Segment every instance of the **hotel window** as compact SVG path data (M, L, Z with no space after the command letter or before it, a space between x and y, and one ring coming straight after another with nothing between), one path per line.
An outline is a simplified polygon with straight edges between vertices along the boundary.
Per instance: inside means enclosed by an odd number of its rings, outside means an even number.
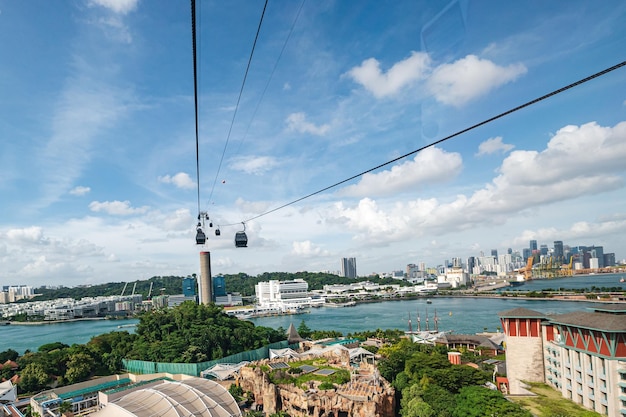
M606 372L605 367L605 360L604 358L600 358L602 373L603 374L607 373Z

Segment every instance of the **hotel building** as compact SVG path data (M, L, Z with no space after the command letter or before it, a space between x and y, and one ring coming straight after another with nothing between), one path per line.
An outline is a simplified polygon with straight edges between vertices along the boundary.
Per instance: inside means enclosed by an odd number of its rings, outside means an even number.
M601 304L589 311L583 311L554 315L547 315L531 310L519 308L499 313L506 339L506 353L507 375L510 395L525 394L524 381L546 383L561 393L563 397L600 414L612 417L626 417L626 304Z

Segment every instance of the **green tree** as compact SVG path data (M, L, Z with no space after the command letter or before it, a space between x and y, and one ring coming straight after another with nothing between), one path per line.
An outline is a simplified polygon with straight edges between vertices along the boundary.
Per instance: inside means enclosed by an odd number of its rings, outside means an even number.
M18 383L18 386L22 392L33 392L41 390L46 387L49 377L42 365L38 363L29 363L22 371L20 375L20 379Z
M482 417L486 416L501 417L532 417L531 413L525 410L518 405L507 400L503 396L499 391L492 390L479 386L469 386L461 389L456 399L457 405L455 412L455 417Z
M308 338L310 337L312 332L311 330L306 324L305 320L302 320L300 324L297 328L297 330L299 334L302 338Z
M70 356L67 365L67 370L65 374L65 380L70 384L74 383L79 382L86 379L90 375L92 371L93 358L86 353L75 353Z

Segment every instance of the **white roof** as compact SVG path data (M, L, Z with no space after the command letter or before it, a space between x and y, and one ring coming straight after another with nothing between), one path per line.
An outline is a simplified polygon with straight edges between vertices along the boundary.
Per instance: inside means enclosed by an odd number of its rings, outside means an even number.
M269 357L270 359L277 358L296 358L300 356L299 353L294 350L290 348L286 348L284 349L270 349L269 352Z
M361 356L373 356L375 355L371 352L363 348L359 347L358 348L354 348L349 350L350 358L351 360Z
M200 378L192 378L179 381L166 381L148 388L138 389L110 402L101 410L92 415L96 417L147 417L151 416L170 417L227 417L242 416L241 411L231 394L223 387L216 382Z
M213 376L220 380L225 380L229 378L239 371L241 368L249 363L248 361L242 361L237 364L227 363L217 364L201 372L201 376L205 377L208 376Z
M8 402L12 402L16 401L17 397L17 391L15 387L9 379L7 381L0 383L0 401Z

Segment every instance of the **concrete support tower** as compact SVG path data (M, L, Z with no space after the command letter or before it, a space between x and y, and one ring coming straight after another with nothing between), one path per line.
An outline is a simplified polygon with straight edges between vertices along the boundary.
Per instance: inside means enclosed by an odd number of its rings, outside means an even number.
M200 303L207 305L213 301L213 293L211 271L210 252L200 252L200 277L199 281L200 297Z

